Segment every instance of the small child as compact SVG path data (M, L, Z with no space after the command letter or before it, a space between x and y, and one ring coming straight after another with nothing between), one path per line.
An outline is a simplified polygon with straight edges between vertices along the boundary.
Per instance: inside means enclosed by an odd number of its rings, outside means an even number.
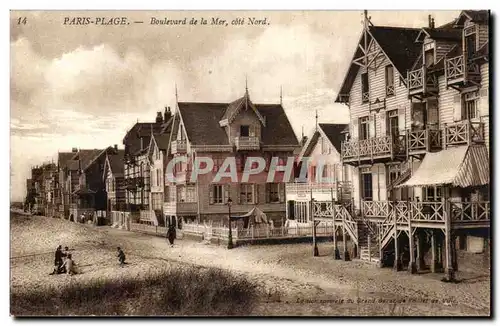
M76 274L75 265L74 261L72 259L72 255L70 254L68 254L64 263L64 266L67 274L72 275Z
M120 247L117 247L118 255L117 255L120 265L120 266L124 267L123 266L125 263L125 259L126 259L125 255L123 251Z

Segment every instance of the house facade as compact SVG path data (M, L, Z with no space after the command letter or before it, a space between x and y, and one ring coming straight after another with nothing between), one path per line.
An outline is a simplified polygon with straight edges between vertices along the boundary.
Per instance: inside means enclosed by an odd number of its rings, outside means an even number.
M281 104L253 104L246 89L244 96L230 103L207 103L177 102L177 110L175 115L170 147L173 161L177 162L171 166L171 171L167 168L165 176L165 196L164 213L169 220L177 224L181 221L211 222L225 224L228 219L228 201L231 201L231 215L243 215L258 206L277 226L285 222L285 183L291 180L292 174L286 176L283 168L288 163L293 166L293 151L299 148L299 144ZM249 175L247 180L242 179L248 157L257 157L262 159L265 165L260 173ZM218 172L223 172L224 162L232 162L231 167L235 171L236 181L229 177L216 178ZM213 162L213 166L209 167L200 163L200 168L206 170L202 175L193 175L193 164L206 158ZM267 180L272 157L276 157L276 169L273 180Z
M107 197L107 212L125 210L126 206L125 196L124 167L124 150L117 150L116 153L109 154L107 152L104 166L103 175Z
M371 244L382 261L388 251L395 257L393 263L395 268L400 269L403 265L412 271L425 266L424 258L426 251L431 250L432 258L429 264L433 271L443 268L447 277L452 280L456 267L456 238L460 235L481 235L480 247L488 233L489 221L488 94L488 40L487 35L489 15L488 11L463 11L455 21L437 28L430 16L428 28L415 29L374 26L366 16L363 33L336 101L348 105L351 116L348 140L342 143L342 158L344 163L354 167L353 178L355 213L357 219L367 225L376 240ZM358 242L360 235L353 229L353 239ZM471 239L471 247L477 247L478 243ZM408 258L405 262L401 257L407 254Z
M352 188L351 181L352 167L348 165L343 165L341 158L341 141L345 140L346 134L347 124L333 124L319 123L307 140L297 158L297 160L300 164L296 170L294 182L286 184L286 214L289 225L302 224L310 224L312 221L312 215L310 210L311 204L311 199L322 201L344 202L346 204L352 202ZM303 170L307 172L302 181L300 173L302 166L308 164Z

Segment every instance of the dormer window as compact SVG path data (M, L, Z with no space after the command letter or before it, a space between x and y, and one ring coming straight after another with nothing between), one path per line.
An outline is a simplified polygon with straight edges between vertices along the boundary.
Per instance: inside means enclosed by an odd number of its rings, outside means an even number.
M240 137L249 137L250 135L250 127L247 125L241 125L240 128Z
M476 27L477 26L473 25L464 29L464 39L465 45L464 43L466 53L468 58L469 58L473 57L476 51Z
M424 45L424 62L426 67L430 67L430 66L434 65L435 61L435 44L433 41L425 44Z

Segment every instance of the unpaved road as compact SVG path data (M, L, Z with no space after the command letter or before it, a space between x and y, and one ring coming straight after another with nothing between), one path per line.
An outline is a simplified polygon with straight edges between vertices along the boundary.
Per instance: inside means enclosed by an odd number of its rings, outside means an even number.
M239 247L228 251L225 247L186 240L177 240L173 249L167 244L167 239L104 227L92 227L61 220L42 217L24 218L22 223L11 223L11 289L20 291L48 284L60 284L64 282L77 282L95 278L111 278L142 274L146 271L173 265L186 264L221 268L244 274L270 292L278 291L282 295L265 298L253 314L260 315L471 315L489 315L490 293L490 275L488 265L480 255L460 254L458 279L464 280L459 284L442 283L440 274L411 275L406 272L395 272L390 269L380 269L372 265L358 261L345 262L332 260L330 243L320 244L320 257L312 257L311 244L294 244ZM52 252L58 244L67 245L74 250L74 256L83 274L72 277L63 275L48 276L53 258ZM115 255L116 246L123 247L130 263L126 268L118 268Z

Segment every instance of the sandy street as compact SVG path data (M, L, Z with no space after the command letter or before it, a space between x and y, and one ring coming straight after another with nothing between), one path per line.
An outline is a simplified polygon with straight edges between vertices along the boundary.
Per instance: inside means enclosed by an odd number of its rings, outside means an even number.
M183 264L217 267L246 275L269 292L278 291L283 295L264 299L253 314L260 315L365 315L369 314L388 315L489 315L490 295L490 280L489 263L480 255L460 253L458 279L463 281L455 285L441 282L441 274L411 275L407 272L395 272L391 269L380 269L373 265L358 261L345 262L332 260L332 246L327 243L320 244L320 257L313 257L311 244L295 244L239 247L229 251L225 247L187 240L177 240L173 249L167 244L167 239L104 227L93 227L61 220L42 217L11 217L11 291L24 291L43 286L85 281L90 279L135 276L150 270ZM71 277L64 275L50 276L53 260L53 251L59 244L70 247L82 274ZM123 247L130 264L123 268L118 267L116 256L116 246Z

